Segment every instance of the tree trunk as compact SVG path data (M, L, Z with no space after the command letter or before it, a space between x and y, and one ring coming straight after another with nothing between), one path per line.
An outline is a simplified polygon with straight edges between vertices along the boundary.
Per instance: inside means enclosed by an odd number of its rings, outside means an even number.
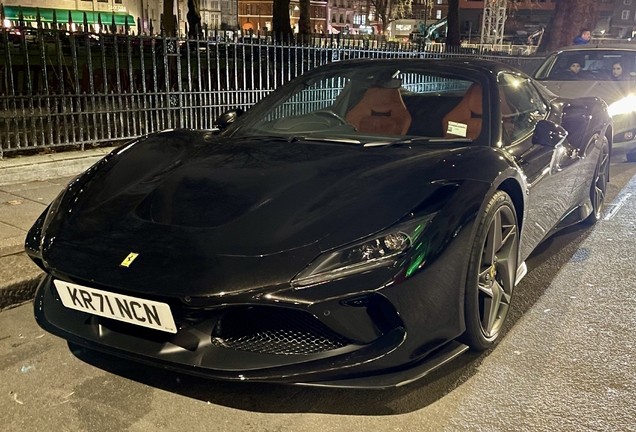
M310 19L310 0L299 0L300 5L299 32L300 37L308 40L309 35L311 35L312 31Z
M188 0L188 10L187 14L188 28L188 36L191 38L199 38L202 33L201 23L201 19L199 7L199 0Z
M290 22L289 10L290 0L273 0L273 13L272 24L274 36L275 39L284 41L293 35L293 33Z
M461 44L460 34L459 11L459 0L449 0L448 3L447 26L447 33L446 46L451 47L460 46Z
M175 36L174 9L174 0L164 0L163 5L163 10L162 21L165 35L169 37Z
M580 32L583 27L593 31L597 23L600 15L600 1L596 0L558 0L555 4L556 8L554 17L550 28L546 31L547 37L544 38L546 51L554 51L561 47L565 46L572 45L574 39Z

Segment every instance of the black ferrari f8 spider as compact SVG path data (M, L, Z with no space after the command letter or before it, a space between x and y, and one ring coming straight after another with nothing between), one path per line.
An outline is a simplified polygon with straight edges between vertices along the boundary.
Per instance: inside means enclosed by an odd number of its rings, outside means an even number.
M73 181L40 216L27 236L26 251L47 274L38 287L34 304L36 320L45 329L72 342L123 357L218 379L349 387L389 387L409 383L469 348L484 351L500 339L515 287L526 272L525 260L542 241L561 228L583 221L592 224L600 218L607 184L613 132L606 104L598 98L560 99L516 69L495 62L452 59L349 60L318 68L281 87L242 115L239 109L220 116L215 130L172 130L146 136L115 150Z

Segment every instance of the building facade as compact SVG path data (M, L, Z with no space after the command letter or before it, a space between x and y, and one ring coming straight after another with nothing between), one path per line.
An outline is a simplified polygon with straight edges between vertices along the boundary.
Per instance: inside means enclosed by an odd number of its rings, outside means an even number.
M611 17L610 28L610 34L619 38L627 38L636 37L636 0L615 0L613 13Z
M255 33L272 31L273 23L273 0L238 0L238 26L242 31ZM325 33L327 28L327 1L310 0L310 24L311 28L314 33ZM300 14L299 1L290 1L290 23L294 32L297 33L299 24Z
M420 20L427 25L429 25L446 17L448 12L448 0L413 0L412 5L412 10L413 18Z
M507 17L505 24L505 32L513 43L525 43L527 36L542 28L547 29L550 25L555 12L555 0L508 0ZM478 39L480 35L484 4L484 0L462 0L460 4L460 30L464 38L470 37ZM600 17L598 26L598 33L610 32L608 23L614 12L614 1L621 2L630 0L598 0L600 4Z
M72 19L75 24L80 24L83 19L82 13L86 13L87 19L93 31L100 31L97 21L99 17L104 25L111 23L114 15L118 27L123 27L127 19L132 33L159 34L160 30L164 4L163 0L3 0L3 4L8 23L17 20L18 12L22 11L26 22L35 22L36 8L40 10L41 17L44 22L49 22L55 9L57 22L68 23L68 12L72 12ZM212 31L216 29L231 30L238 30L238 0L200 0L199 8L201 16L202 27ZM188 8L187 0L174 0L174 13L178 21L178 28L181 35L185 34Z
M16 22L21 10L25 23L35 23L38 9L39 9L41 21L46 24L52 22L53 10L57 22L62 24L69 22L69 12L71 12L71 18L74 24L81 25L83 20L83 13L86 13L87 20L93 31L101 31L98 24L101 20L103 25L112 24L113 16L118 27L124 25L127 21L132 31L137 31L138 18L141 26L141 32L148 28L150 19L158 21L163 5L160 0L148 2L148 0L4 0L2 4L5 12L5 27L12 22Z

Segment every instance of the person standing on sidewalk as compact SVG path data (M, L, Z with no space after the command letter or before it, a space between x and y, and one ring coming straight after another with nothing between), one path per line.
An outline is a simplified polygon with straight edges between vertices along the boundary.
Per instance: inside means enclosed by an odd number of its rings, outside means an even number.
M581 29L580 34L573 40L573 44L576 45L588 44L590 42L591 36L591 32L588 28L585 28Z

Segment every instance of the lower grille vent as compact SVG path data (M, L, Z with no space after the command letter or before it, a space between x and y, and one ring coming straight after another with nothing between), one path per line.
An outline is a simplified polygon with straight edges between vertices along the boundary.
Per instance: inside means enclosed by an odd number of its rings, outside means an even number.
M212 335L212 343L217 346L235 350L269 354L291 355L304 354L312 354L340 348L346 345L350 342L333 331L309 313L289 309L265 307L242 307L231 309L224 313L217 323Z

